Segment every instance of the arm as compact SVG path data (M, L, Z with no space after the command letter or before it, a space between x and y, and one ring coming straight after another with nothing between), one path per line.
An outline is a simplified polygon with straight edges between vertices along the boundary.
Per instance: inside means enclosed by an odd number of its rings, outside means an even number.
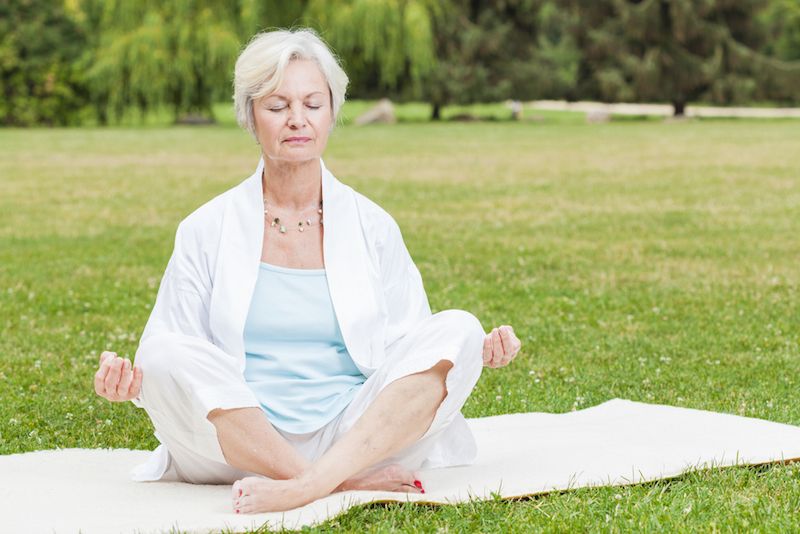
M140 343L149 336L160 331L179 332L210 341L211 335L208 323L208 304L210 296L210 278L200 259L203 255L198 251L199 241L187 233L182 222L176 233L174 248L161 281L155 303L142 335ZM130 400L137 406L141 407L139 395L143 377L141 370L133 365L129 359L119 357L114 351L105 351L100 355L99 368L94 377L94 385L96 393L109 401L118 402Z

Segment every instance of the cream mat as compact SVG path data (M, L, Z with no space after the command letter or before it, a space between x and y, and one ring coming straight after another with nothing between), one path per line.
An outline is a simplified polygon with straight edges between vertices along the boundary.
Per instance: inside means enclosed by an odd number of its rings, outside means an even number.
M594 485L623 485L675 476L692 469L800 459L800 427L745 417L615 399L591 408L563 414L530 413L505 415L468 420L478 440L479 456L474 465L421 471L427 494L415 495L384 492L351 492L333 495L287 513L242 516L232 513L230 486L201 486L165 482L137 483L129 480L129 471L148 456L146 451L119 449L66 449L0 456L0 510L4 532L110 533L161 532L173 528L202 532L227 528L238 531L257 528L266 522L272 527L298 528L330 518L352 506L372 501L416 501L446 503L493 496L513 497Z

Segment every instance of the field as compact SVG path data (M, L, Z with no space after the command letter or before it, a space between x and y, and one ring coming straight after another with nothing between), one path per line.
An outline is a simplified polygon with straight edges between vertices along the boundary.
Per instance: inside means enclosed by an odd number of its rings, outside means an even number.
M395 217L423 277L433 311L456 307L473 311L486 328L511 323L524 343L522 353L508 369L486 369L463 412L469 417L528 411L564 412L619 398L726 412L800 425L800 121L621 121L598 125L550 114L528 122L418 123L363 127L343 125L332 134L324 160L337 177L379 203ZM132 357L170 252L177 223L201 203L250 175L258 160L258 146L227 118L215 127L167 127L159 124L111 128L0 130L0 454L63 447L155 448L157 442L146 414L129 403L112 404L95 396L91 385L98 354L107 348ZM356 509L321 526L319 532L338 527L352 531L458 531L800 530L800 464L692 473L676 479L632 487L577 490L514 502L499 501L443 507L380 505Z

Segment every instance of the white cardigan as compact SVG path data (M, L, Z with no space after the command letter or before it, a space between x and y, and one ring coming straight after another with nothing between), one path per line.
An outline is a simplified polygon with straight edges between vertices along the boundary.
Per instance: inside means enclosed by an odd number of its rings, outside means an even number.
M174 249L161 282L154 306L139 343L155 333L178 332L208 340L238 360L240 371L244 371L246 359L243 341L243 330L257 278L263 243L264 228L262 174L264 163L262 158L253 174L241 183L204 204L181 222L176 233ZM332 303L348 352L357 366L367 378L383 363L387 348L431 313L421 276L405 245L398 224L384 209L335 178L321 160L324 213L323 256ZM474 441L463 417L459 416L443 435L431 465L453 465L470 462L474 453ZM163 445L156 452L135 478L142 481L159 478L167 463Z

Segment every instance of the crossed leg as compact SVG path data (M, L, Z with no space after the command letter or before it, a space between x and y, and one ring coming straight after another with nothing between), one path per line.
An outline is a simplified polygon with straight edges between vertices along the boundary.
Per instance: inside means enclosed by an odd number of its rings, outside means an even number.
M439 312L387 348L386 361L364 384L360 393L342 415L341 422L324 438L328 450L320 457L303 455L266 420L256 397L243 381L237 361L207 340L181 334L166 333L150 335L140 346L135 360L144 373L140 404L148 412L160 441L167 446L177 478L186 482L204 484L235 483L241 511L289 508L341 489L383 489L399 491L416 491L413 474L392 460L413 468L425 457L428 445L439 442L419 440L428 433L442 431L460 409L481 374L480 352L485 335L476 317L459 309ZM470 446L461 442L455 456L437 457L436 461L466 461ZM269 498L270 485L280 485L287 499ZM297 486L307 488L304 499L296 502L289 496ZM414 459L408 462L398 459L408 452ZM254 474L273 479L263 480Z
M262 473L271 478L247 477L233 484L233 502L236 513L252 513L288 510L308 503L338 490L353 489L377 489L407 491L421 491L414 484L414 474L396 464L373 470L373 465L412 444L426 433L447 393L445 379L453 364L448 360L442 360L428 370L399 378L385 387L348 432L337 441L313 465L303 458L259 415L262 424L248 428L244 426L255 419L242 414L243 410L212 411L208 418L216 426L223 454L231 465L252 472ZM270 458L283 458L281 466Z

